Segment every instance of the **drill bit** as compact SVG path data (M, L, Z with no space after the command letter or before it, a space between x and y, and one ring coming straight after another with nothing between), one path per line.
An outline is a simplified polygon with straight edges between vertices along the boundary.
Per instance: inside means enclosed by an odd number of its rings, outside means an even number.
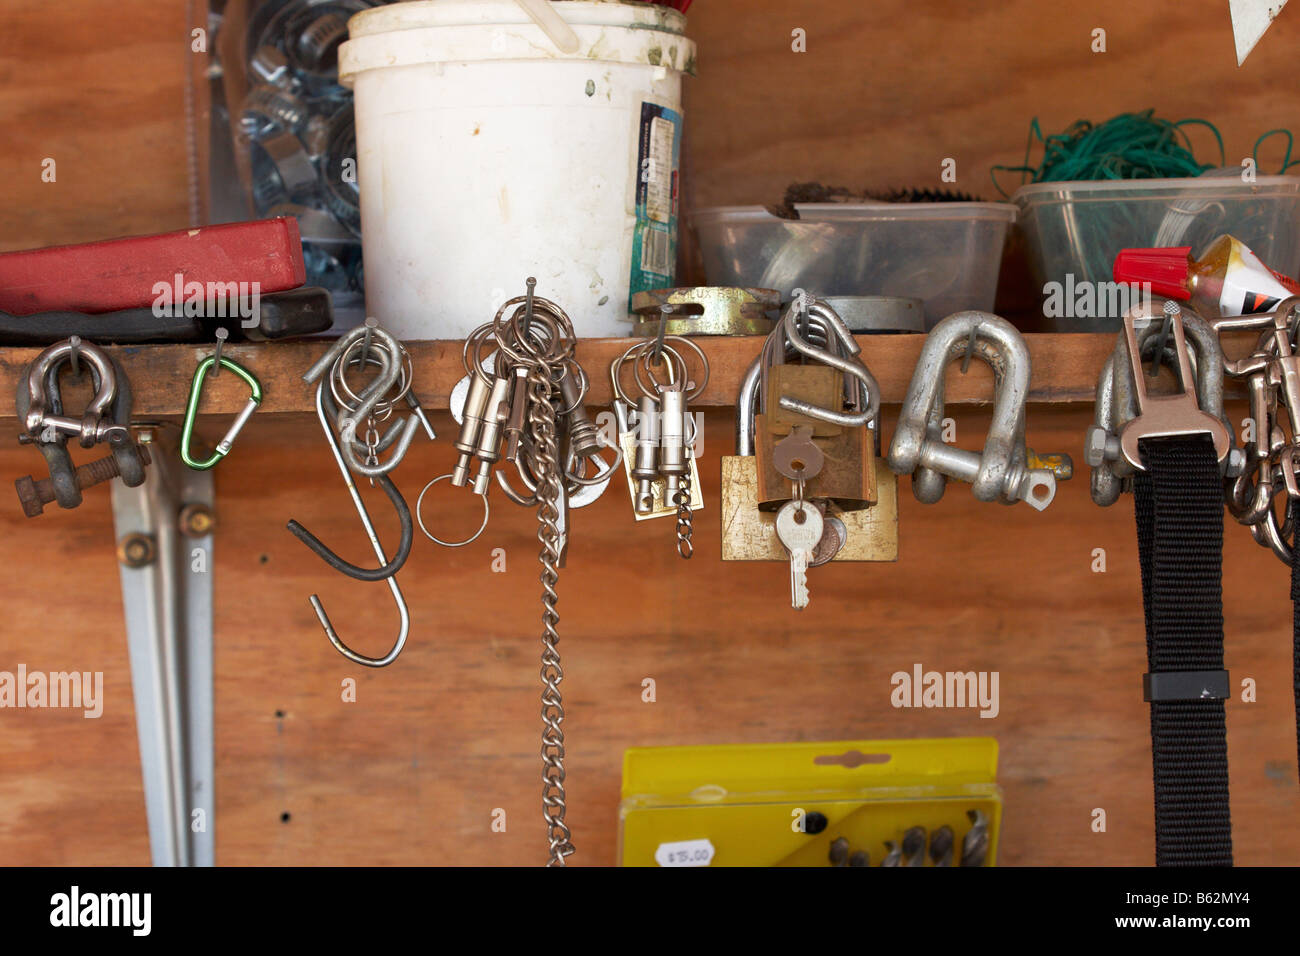
M829 849L829 858L830 864L834 867L846 867L849 854L849 843L847 839L843 837L839 837L830 844Z
M972 829L964 836L962 846L962 854L960 866L965 867L984 866L989 848L988 825L988 818L982 811L972 810L966 813L972 824Z
M926 830L920 826L911 828L905 832L902 842L903 866L918 867L923 865L926 845Z
M869 854L865 851L860 850L852 853L848 863L849 867L867 867L870 865Z
M896 843L886 841L887 854L880 864L881 867L896 867L900 866L902 850Z
M951 867L953 862L954 844L954 834L951 827L944 825L931 833L930 838L929 855L934 867Z

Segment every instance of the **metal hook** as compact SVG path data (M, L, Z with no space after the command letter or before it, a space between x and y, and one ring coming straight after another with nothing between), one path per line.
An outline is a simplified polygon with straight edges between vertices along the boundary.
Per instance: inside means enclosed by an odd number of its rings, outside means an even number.
M972 324L971 327L960 369L961 374L967 374L972 360L978 348L978 338L979 328L978 324Z
M409 555L413 539L413 522L409 508L401 494L388 476L380 475L378 484L395 506L401 526L401 538L397 552L391 562L381 558L381 566L374 569L361 568L341 558L295 520L290 520L287 527L290 531L334 569L358 580L369 581L385 580L395 574L402 566ZM341 459L339 446L329 422L334 410L332 397L327 393L318 394L318 413L321 417L321 426L341 468L345 473L345 480L356 504L360 505L360 498L345 463ZM364 517L363 523L369 524Z
M369 363L378 358L381 372L362 392L356 407L347 407L337 413L336 422L348 466L356 473L372 478L386 474L400 463L422 422L428 432L433 431L422 414L413 414L403 423L395 448L386 461L371 465L357 458L356 433L359 423L367 419L384 397L401 378L403 369L401 345L392 335L379 327L371 317L364 326L355 328L344 334L303 376L303 380L313 384L337 361L342 360L358 340L363 338L361 362ZM383 348L371 349L369 343L375 337Z
M535 277L527 277L526 282L525 313L522 322L523 331L526 336L531 333L531 325L534 314L534 307L535 289L537 283Z
M361 363L363 367L369 361L373 332L379 322L373 317L367 317L363 324L364 332L363 342L361 352Z
M336 462L373 549L383 572L390 564L396 566L384 576L399 611L400 629L397 639L387 654L379 658L371 658L353 651L340 639L316 594L310 595L310 602L331 644L346 658L360 665L377 668L391 664L400 653L407 639L410 621L408 608L394 574L409 554L412 530L410 513L399 494L389 493L396 506L400 501L399 512L403 526L403 544L393 562L389 562L378 539L366 507L357 490L327 416L325 407L324 382L317 384L316 403L318 417ZM292 520L289 530L310 546L305 529ZM386 493L392 485L391 479L381 476ZM325 558L323 551L318 550L318 554ZM367 574L376 573L357 569Z
M72 377L75 380L80 378L80 354L82 341L80 337L76 335L72 335L69 340L69 354Z
M1150 377L1157 377L1165 359L1165 351L1167 347L1169 335L1175 318L1181 319L1181 308L1173 299L1164 301L1163 308L1163 318L1157 340L1149 374Z
M667 322L669 317L673 311L673 306L666 304L660 305L660 318L651 357L656 364L662 360Z

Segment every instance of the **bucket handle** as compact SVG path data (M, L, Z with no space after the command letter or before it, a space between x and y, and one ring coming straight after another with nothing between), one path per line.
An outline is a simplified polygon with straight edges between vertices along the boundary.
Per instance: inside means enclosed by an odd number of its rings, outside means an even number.
M548 0L515 0L546 34L561 53L571 54L577 51L580 45L578 36L553 8Z

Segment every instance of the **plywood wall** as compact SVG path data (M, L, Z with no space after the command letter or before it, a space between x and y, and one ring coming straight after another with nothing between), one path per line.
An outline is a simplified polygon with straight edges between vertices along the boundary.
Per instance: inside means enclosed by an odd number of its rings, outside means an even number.
M1240 70L1236 65L1227 3L1125 2L1056 3L1033 0L857 3L840 0L699 2L692 7L690 32L699 43L699 78L687 82L689 198L695 206L778 203L788 182L810 180L856 188L939 188L942 160L956 159L957 189L990 199L1000 198L989 177L991 165L1022 163L1030 121L1036 117L1045 132L1060 132L1080 118L1100 122L1118 113L1152 108L1166 118L1202 117L1216 124L1223 135L1230 164L1250 155L1257 136L1276 127L1300 128L1300 93L1288 78L1300 35L1300 18L1282 14ZM1273 139L1261 154L1261 170L1277 171L1285 144ZM1193 144L1212 162L1219 156L1211 133L1192 130ZM807 53L792 52L793 30L804 30ZM1105 30L1106 53L1093 52L1093 30Z
M614 862L622 752L630 746L989 734L999 739L1006 808L1001 860L1009 864L1148 864L1153 858L1148 721L1139 686L1145 657L1131 504L1100 511L1088 499L1085 479L1067 483L1047 513L977 503L962 485L931 507L900 493L901 560L895 565L830 565L812 571L810 609L792 613L782 565L719 562L718 456L731 450L729 416L711 411L701 469L707 508L697 519L697 555L688 563L676 557L668 522L635 523L619 488L574 516L573 543L559 585L571 818L580 865ZM539 590L533 514L496 498L489 532L467 549L445 551L419 536L401 580L414 628L398 663L378 673L352 666L328 646L306 598L317 590L344 638L370 654L386 651L397 625L387 588L349 581L328 570L282 527L293 516L345 554L365 555L365 541L314 421L297 417L257 420L217 472L218 532L215 545L217 856L225 864L535 864L546 855L540 808ZM0 605L5 611L0 669L103 670L107 700L100 720L65 711L0 711L0 863L144 864L148 850L107 492L100 489L77 511L28 520L7 504L0 511L0 552L12 571L0 577ZM1234 677L1258 680L1258 703L1228 702L1228 719L1238 862L1294 863L1300 850L1292 702L1287 569L1232 525L1226 532L1227 664ZM919 663L936 670L997 670L1001 713L984 720L973 710L897 710L890 705L890 674ZM1030 414L1030 442L1037 450L1080 452L1088 411L1043 408ZM446 442L417 444L396 474L409 499L453 461ZM426 502L429 525L453 534L478 522L476 503L447 492ZM35 453L8 445L0 451L0 488L35 465ZM957 412L958 435L977 445L988 416L967 408ZM395 538L391 513L378 495L371 504L384 541ZM657 680L657 702L642 702L643 678ZM1105 835L1089 828L1097 807L1108 811ZM358 682L357 703L341 700L345 678ZM506 810L507 832L490 831L495 808ZM1093 571L1096 548L1106 549L1106 573ZM491 570L497 548L504 549L505 572Z
M699 516L699 552L688 565L674 556L668 526L636 525L616 493L575 517L574 542L560 588L575 863L613 863L621 754L626 746L991 733L1000 740L1006 803L1003 863L1142 864L1152 860L1148 723L1137 682L1144 665L1132 519L1127 504L1099 512L1077 478L1045 514L978 504L959 486L938 507L920 507L903 487L899 564L818 568L809 612L791 614L781 567L719 563L716 506ZM305 598L321 588L342 630L372 652L382 650L393 624L386 589L342 581L283 531L288 516L360 555L365 545L312 420L268 417L253 424L217 474L217 852L221 863L539 863L544 856L538 759L538 590L531 515L501 503L481 543L449 553L421 539L402 579L416 625L400 663L381 673L359 672L328 647ZM769 203L795 178L865 186L935 185L941 158L957 159L960 187L989 197L987 166L1019 160L1031 116L1048 128L1150 105L1169 116L1204 115L1224 129L1231 160L1247 153L1259 131L1297 121L1292 62L1300 19L1285 13L1241 71L1234 63L1225 4L810 2L698 1L691 16L701 75L688 83L687 202ZM126 0L113 6L73 0L0 11L0 248L9 249L187 226L189 170L183 144L185 4L177 0ZM0 864L145 864L148 850L107 493L101 489L78 512L23 519L12 500L0 509L0 666L104 671L108 704L99 721L66 712L0 712ZM1295 862L1297 795L1285 568L1231 527L1227 553L1228 667L1259 682L1259 703L1228 705L1239 862ZM1002 713L991 721L967 711L896 711L888 705L888 674L917 662L938 669L999 669ZM1079 455L1088 409L1031 410L1030 443ZM450 464L448 443L415 448L397 476L408 496ZM719 411L709 421L703 488L716 504L719 454L730 446L728 417ZM0 490L40 461L30 449L0 444ZM361 690L355 705L340 701L340 681L354 676ZM470 521L448 503L435 506L437 522ZM40 161L58 159L58 183L40 182ZM658 702L641 703L641 679L657 678ZM1108 53L1089 51L1094 27L1107 29ZM808 53L789 52L792 29L807 31ZM1091 832L1091 811L1108 810L1108 833ZM490 833L491 811L507 810L507 833ZM490 571L494 547L506 548L507 572ZM1093 573L1093 549L1107 549L1108 571ZM973 412L960 426L976 436L985 420Z

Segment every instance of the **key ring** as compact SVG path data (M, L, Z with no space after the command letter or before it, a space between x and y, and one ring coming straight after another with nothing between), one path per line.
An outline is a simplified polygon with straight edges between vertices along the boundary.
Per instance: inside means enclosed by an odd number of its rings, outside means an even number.
M680 365L683 388L689 381L689 370L682 354L667 343L673 342L686 346L693 350L699 359L702 373L698 382L694 383L694 389L686 394L686 402L693 402L701 395L708 384L711 372L710 365L706 355L700 346L685 336L669 335L664 337L661 351L672 354ZM644 347L634 370L638 385L644 392L645 386L641 380L640 371L644 367L652 385L658 389L663 389L662 385L655 379L650 360L653 349Z
M385 343L372 341L367 348L362 340L358 339L344 351L331 368L330 385L336 404L343 408L354 409L363 400L347 381L346 372L350 368L374 364L382 367L383 363L379 357L369 354L374 350L388 351ZM370 416L377 422L387 421L396 406L409 392L413 378L413 366L409 351L399 345L399 376L396 385L397 392L390 398L381 397L373 409ZM360 349L366 349L362 355L354 356L354 352Z
M484 509L483 521L478 529L467 539L457 542L444 541L431 533L427 528L422 517L422 502L427 492L437 483L452 477L450 473L437 477L426 484L417 499L416 516L420 529L429 539L442 546L452 548L464 546L476 540L486 528L490 518L490 506L486 493L481 495Z
M598 432L598 440L602 449L608 449L616 453L612 462L607 466L599 454L588 457L578 457L574 464L581 464L583 468L582 476L575 474L571 465L565 472L564 477L574 484L581 486L595 486L607 481L619 467L622 463L622 450L607 440L603 433ZM592 459L599 460L603 467L597 470L595 474L589 478L585 476L586 466Z
M689 370L682 355L668 343L664 341L659 357L655 360L653 348L643 345L632 361L635 382L644 394L655 396L680 381L683 388L689 377ZM668 378L667 385L661 384L655 376L653 369L653 365L662 365ZM649 381L649 385L642 379L641 372L645 368Z

